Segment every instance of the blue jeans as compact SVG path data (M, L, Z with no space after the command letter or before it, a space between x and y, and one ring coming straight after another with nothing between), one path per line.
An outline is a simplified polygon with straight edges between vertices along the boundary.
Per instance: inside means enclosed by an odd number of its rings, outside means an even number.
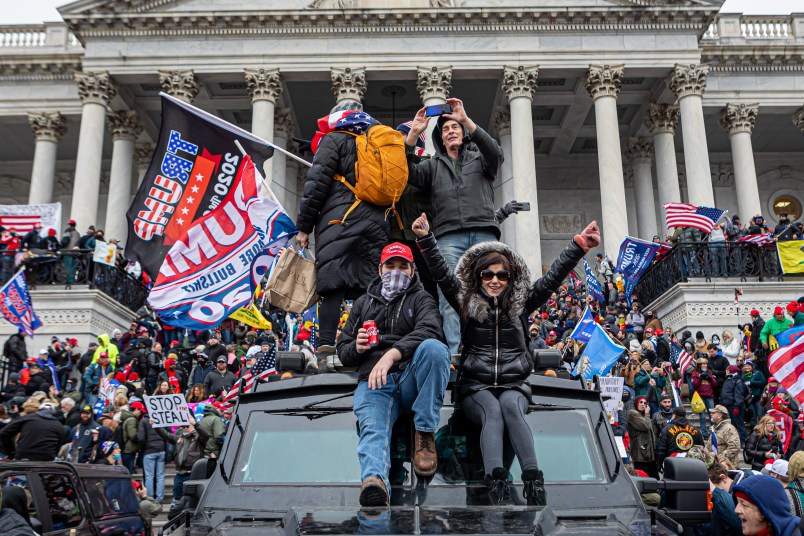
M441 254L449 268L454 271L460 257L472 246L479 243L498 240L491 232L481 231L473 231L457 231L444 234L437 239L438 246ZM439 288L439 310L443 319L443 329L451 354L457 354L461 336L459 316L457 312L453 310Z
M121 461L122 465L128 469L129 473L133 476L134 472L135 464L137 453L135 452L133 453L122 453L121 457ZM122 426L122 424L119 425Z
M190 479L191 474L189 473L182 474L176 473L174 477L173 500L174 502L183 499L183 486L184 482Z
M165 452L145 454L143 462L144 482L148 495L154 497L160 504L164 499L165 461Z
M707 418L709 418L711 423L711 418L710 414L708 410L714 408L714 399L710 397L700 397L704 403L705 407L705 411L700 414L700 430L704 438L708 437L707 434Z
M361 481L373 475L382 478L390 495L391 486L388 477L391 464L390 455L391 435L394 424L401 413L413 411L415 429L424 432L434 432L438 425L444 393L449 379L450 357L449 351L443 343L434 339L427 339L421 343L404 370L389 374L385 385L375 390L369 389L367 381L358 383L354 396L354 412L358 420L359 432L358 456L361 466Z

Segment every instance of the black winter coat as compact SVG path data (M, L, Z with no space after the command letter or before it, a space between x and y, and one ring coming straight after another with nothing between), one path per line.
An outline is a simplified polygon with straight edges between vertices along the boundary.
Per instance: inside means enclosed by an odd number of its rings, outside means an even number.
M54 460L61 446L71 440L71 433L62 423L55 412L44 410L17 419L6 425L0 432L0 445L5 453L12 454L15 460L48 461ZM14 444L14 437L19 434L16 446Z
M323 137L313 160L313 164L308 172L297 220L297 228L308 234L315 231L316 279L317 293L321 295L344 289L362 294L377 274L381 250L389 241L389 224L385 219L385 208L362 201L349 215L344 224L329 224L334 220L341 220L355 200L355 196L346 186L334 179L335 174L343 176L351 185L355 186L355 164L357 158L354 135L335 131Z
M704 446L704 440L699 430L691 425L685 417L677 417L666 425L662 431L657 441L656 450L656 461L661 467L665 458L677 453L686 452L696 445Z
M663 337L657 337L656 350L656 359L659 365L663 362L669 362L671 357L670 346L669 342Z
M736 407L739 408L744 408L744 401L748 391L743 378L738 374L728 376L722 385L719 402L728 408Z
M763 328L764 328L765 322L761 317L756 317L752 322L752 329L751 336L749 340L749 348L752 353L757 352L761 347L760 335Z
M150 421L147 417L140 419L138 426L137 437L140 447L144 454L151 454L163 452L166 452L167 448L167 443L161 434L157 433L150 423Z
M767 458L764 456L768 451L772 451L781 457L784 453L782 444L778 435L769 436L765 434L758 435L755 430L748 437L745 444L745 452L747 456L751 461L751 468L757 471L761 471Z
M499 167L503 160L503 151L494 139L479 126L470 136L464 129L463 144L460 148L458 158L454 164L448 155L441 137L441 128L445 120L441 117L432 132L435 154L432 158L421 161L409 152L409 182L429 195L432 201L432 229L437 238L449 232L471 229L484 229L495 234L499 238L500 230L494 215L494 185Z
M19 333L11 335L4 345L3 354L9 362L9 369L12 373L20 370L24 364L28 356L24 337Z
M435 279L449 303L458 313L461 319L462 351L457 393L461 397L469 393L492 387L513 388L530 398L531 390L527 380L533 369L532 357L529 351L527 324L528 315L542 305L559 286L584 255L583 249L574 242L570 243L553 263L547 273L531 286L530 271L521 256L508 246L499 242L486 242L474 245L460 258L453 274L439 251L435 238L431 234L417 241ZM497 299L491 298L482 292L479 277L474 268L477 260L489 252L498 252L509 259L512 274L506 292Z
M404 369L421 343L427 339L444 340L441 327L442 319L435 301L424 289L415 274L412 282L406 291L389 302L384 299L381 293L381 282L379 278L372 282L366 293L355 301L337 346L337 353L343 365L350 367L359 367L359 380L367 380L372 369L387 350L395 347L402 355L402 359L396 362L389 372L393 373ZM366 320L372 320L376 322L380 339L377 346L362 354L356 352L355 339L358 331Z

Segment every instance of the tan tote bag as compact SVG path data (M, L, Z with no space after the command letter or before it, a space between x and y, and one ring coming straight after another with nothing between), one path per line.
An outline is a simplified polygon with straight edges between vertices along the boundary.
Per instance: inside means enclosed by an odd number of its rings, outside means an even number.
M316 291L316 270L314 261L309 253L299 252L292 248L286 248L281 254L272 272L266 285L267 300L272 305L291 313L297 314L305 312L319 300Z

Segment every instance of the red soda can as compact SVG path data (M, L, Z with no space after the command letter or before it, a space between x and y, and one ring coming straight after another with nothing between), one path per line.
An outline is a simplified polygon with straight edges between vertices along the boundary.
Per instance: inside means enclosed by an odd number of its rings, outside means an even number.
M378 331L375 320L368 320L364 322L363 327L367 331L368 339L368 345L371 347L376 347L379 343L379 336Z

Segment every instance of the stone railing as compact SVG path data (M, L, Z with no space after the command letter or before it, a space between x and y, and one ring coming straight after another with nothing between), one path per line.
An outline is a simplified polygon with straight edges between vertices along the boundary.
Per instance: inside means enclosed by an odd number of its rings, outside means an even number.
M19 53L26 51L38 51L44 49L56 49L73 50L81 48L81 44L73 33L62 23L45 23L36 25L0 25L0 51Z
M757 40L789 41L799 39L804 39L804 15L800 14L784 15L753 15L731 14L720 14L715 21L706 31L703 36L704 40L736 39Z

